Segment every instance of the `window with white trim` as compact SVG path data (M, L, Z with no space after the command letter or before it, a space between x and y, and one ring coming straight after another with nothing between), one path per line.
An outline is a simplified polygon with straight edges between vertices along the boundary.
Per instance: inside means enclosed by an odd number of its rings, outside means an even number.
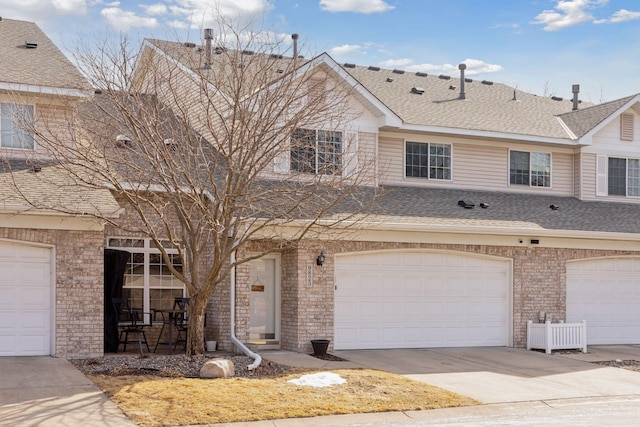
M303 173L331 175L340 173L342 166L342 132L338 131L319 130L298 128L294 131L291 140L290 170Z
M551 187L551 153L529 152L510 150L510 164L509 168L510 176L510 184L515 185L525 185L535 187Z
M622 158L608 157L607 183L608 195L612 195L632 197L640 197L640 159Z
M175 298L186 297L186 288L184 284L171 274L168 267L165 263L159 250L151 239L145 238L108 238L107 248L126 251L130 253L124 276L123 297L128 297L133 308L142 308L145 313L151 313L153 309L172 309ZM177 250L168 242L162 242L165 249L169 255L172 265L177 271L182 272L182 262Z
M405 141L405 176L412 178L424 178L434 180L451 180L451 165L452 161L451 148L451 144L428 143Z
M34 137L32 133L28 132L22 124L27 125L33 121L34 117L34 105L27 105L8 103L0 103L0 146L4 148L34 149Z

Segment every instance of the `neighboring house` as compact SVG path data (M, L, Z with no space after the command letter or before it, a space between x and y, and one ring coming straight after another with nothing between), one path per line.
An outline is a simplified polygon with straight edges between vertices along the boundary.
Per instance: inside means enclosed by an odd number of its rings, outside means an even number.
M67 125L67 119L78 101L89 97L94 92L81 74L34 23L1 18L0 23L0 108L0 275L0 356L31 355L54 355L60 357L95 357L103 353L103 305L102 300L104 225L87 215L97 210L106 215L116 214L119 207L109 192L78 187L53 161L41 144L42 138L52 131L63 141L74 142L72 132ZM59 211L72 209L78 214L70 215Z
M378 166L367 184L389 189L360 230L347 239L306 240L296 249L274 254L239 268L236 285L236 334L246 343L309 352L311 339L328 338L335 349L483 346L525 346L527 320L549 319L571 321L586 319L589 344L640 343L640 215L640 133L633 130L640 124L640 94L598 105L582 104L576 85L573 99L537 96L497 83L469 79L462 76L441 76L337 63L324 53L305 64L329 74L337 82L354 88L352 106L358 117L345 127L345 133L357 130L357 158L373 155ZM181 71L171 76L182 80L179 103L187 103L198 90L197 70L206 65L206 46L147 40L141 49L146 58L163 59ZM230 349L228 289L221 289L209 313L221 347ZM294 178L317 171L300 166L300 153L292 149L289 160L276 159L273 173ZM301 129L300 134L317 142L316 154L324 140L324 129ZM214 68L222 56L220 48L209 54ZM337 137L339 161L348 157ZM325 258L322 266L316 264L320 253Z

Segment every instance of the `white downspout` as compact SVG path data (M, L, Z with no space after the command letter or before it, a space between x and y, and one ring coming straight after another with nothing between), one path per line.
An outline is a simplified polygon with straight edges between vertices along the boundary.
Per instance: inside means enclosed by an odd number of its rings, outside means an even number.
M262 359L260 355L253 352L242 343L235 335L235 289L236 267L233 266L230 273L230 324L230 336L231 340L236 346L240 348L245 355L254 359L254 362L247 367L248 370L255 370L261 363ZM233 251L230 258L230 262L234 265L236 258L236 252Z

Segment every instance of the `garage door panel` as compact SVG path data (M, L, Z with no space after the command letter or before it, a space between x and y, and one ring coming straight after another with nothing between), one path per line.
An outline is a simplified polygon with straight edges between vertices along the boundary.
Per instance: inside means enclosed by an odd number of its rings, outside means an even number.
M640 258L608 258L580 261L567 263L567 321L587 320L587 344L640 344Z
M10 242L0 242L0 354L6 356L35 355L50 355L51 329L51 249Z
M408 251L410 252L370 253L336 258L336 282L335 315L336 341L334 346L338 349L359 348L404 348L481 345L507 345L508 317L510 295L508 279L508 262L457 254ZM374 277L372 286L362 284L362 277Z

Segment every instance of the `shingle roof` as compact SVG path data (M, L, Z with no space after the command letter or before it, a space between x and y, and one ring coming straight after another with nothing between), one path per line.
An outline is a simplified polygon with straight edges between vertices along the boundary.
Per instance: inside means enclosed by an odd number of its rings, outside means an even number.
M640 234L640 207L636 204L584 201L571 197L565 197L494 192L410 187L385 187L383 194L376 199L376 205L371 212L372 216L367 220L389 227L393 224L405 225L440 226L451 228L462 227L491 228L510 230L529 230L533 233L544 230L618 233ZM474 209L466 209L458 205L459 200L472 200L475 204ZM345 213L353 211L350 206L344 205L341 210ZM490 207L483 209L478 205L485 202ZM552 204L560 207L556 210L549 208Z
M586 108L558 115L563 121L574 133L578 138L582 137L614 113L625 104L639 94L635 94L626 97Z
M0 23L0 57L2 61L0 65L0 82L4 83L30 85L54 88L89 90L90 85L77 69L40 29L35 23L1 18ZM37 48L28 48L24 45L29 40L37 43Z

